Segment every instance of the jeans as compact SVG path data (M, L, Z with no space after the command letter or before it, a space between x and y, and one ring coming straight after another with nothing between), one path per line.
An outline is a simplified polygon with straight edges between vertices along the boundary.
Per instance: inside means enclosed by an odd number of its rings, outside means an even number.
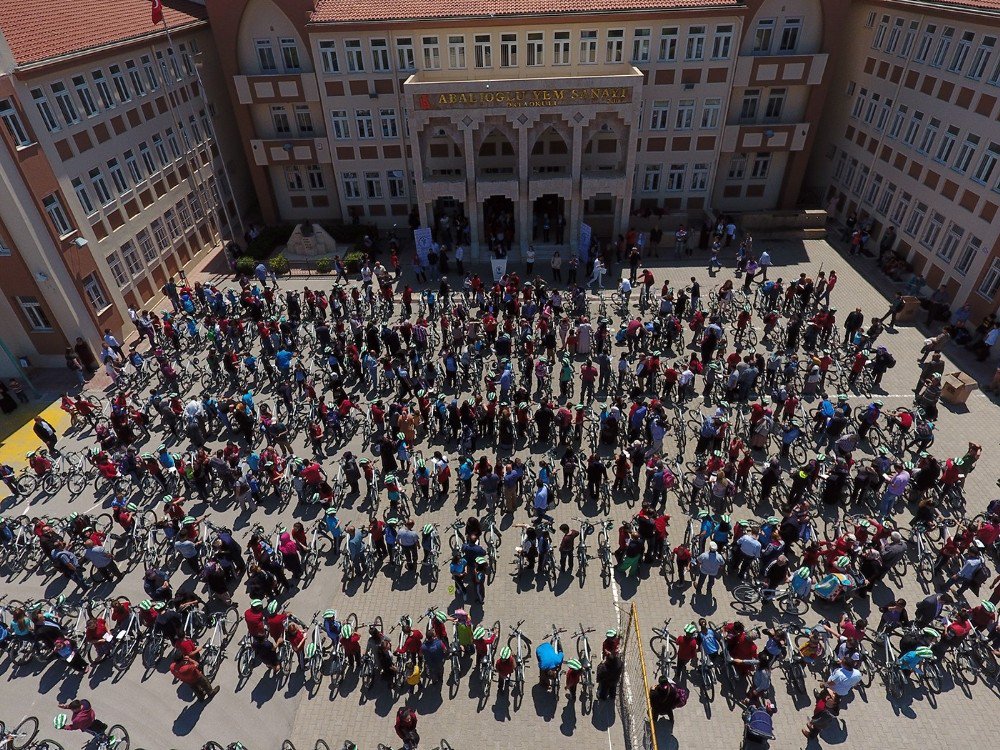
M703 584L707 584L704 593L710 596L717 576L713 576L703 573L699 573L695 588L699 592L701 591Z
M891 515L896 501L898 499L898 495L894 494L888 490L886 490L883 495L880 505L880 515L883 517L887 517Z

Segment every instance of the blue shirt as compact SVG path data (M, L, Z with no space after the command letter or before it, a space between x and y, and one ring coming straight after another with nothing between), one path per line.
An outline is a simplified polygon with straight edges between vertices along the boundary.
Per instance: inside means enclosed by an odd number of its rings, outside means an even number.
M702 645L706 653L713 655L720 652L720 645L715 631L710 628L700 634Z
M283 370L287 370L290 366L291 361L293 357L292 353L282 349L276 353L275 358L277 366Z

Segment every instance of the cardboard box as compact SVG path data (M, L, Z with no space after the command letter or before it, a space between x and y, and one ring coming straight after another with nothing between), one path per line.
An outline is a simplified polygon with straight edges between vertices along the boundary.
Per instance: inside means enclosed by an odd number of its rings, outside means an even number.
M896 319L897 325L902 324L911 324L915 320L920 309L920 298L913 296L902 296L903 305L901 309L897 314Z
M959 405L965 404L970 394L978 388L978 384L974 378L962 372L955 372L945 374L942 379L942 386L941 399L951 404Z

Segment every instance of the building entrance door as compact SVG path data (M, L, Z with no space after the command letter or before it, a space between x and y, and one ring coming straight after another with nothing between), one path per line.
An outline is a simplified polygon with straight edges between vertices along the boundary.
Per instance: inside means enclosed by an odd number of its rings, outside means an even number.
M438 198L434 201L433 208L434 232L435 239L440 243L453 247L460 242L468 241L464 236L468 223L464 210L464 203L453 197L447 196Z
M499 245L504 254L508 254L516 238L515 207L512 201L504 196L490 196L483 201L483 243L491 252L496 252Z
M561 196L546 194L536 199L532 207L532 243L545 245L549 244L562 245L566 239L565 227L567 219L565 201Z

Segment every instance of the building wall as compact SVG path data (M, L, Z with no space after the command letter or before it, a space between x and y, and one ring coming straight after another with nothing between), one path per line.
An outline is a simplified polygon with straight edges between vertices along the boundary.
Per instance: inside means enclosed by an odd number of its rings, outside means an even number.
M810 187L842 218L852 212L872 218L876 242L890 225L898 228L897 248L933 288L944 283L957 306L968 302L977 316L996 310L1000 283L997 231L994 222L1000 203L1000 50L1000 16L889 2L856 2L851 6L831 82L831 92L823 116L823 136L812 151Z

